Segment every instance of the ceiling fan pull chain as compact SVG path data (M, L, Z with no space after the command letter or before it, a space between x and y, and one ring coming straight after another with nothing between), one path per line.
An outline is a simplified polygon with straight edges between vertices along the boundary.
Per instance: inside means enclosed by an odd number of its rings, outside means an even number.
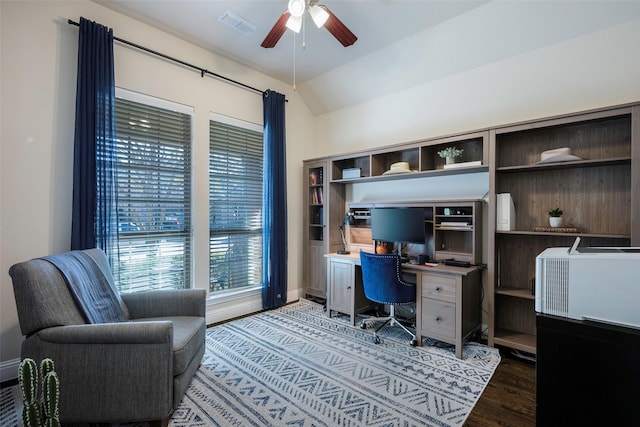
M296 34L294 31L293 38L293 90L295 93L296 89Z
M306 23L305 25L306 20L304 15L303 14L302 29L302 34L303 38L302 43L302 49L306 49Z

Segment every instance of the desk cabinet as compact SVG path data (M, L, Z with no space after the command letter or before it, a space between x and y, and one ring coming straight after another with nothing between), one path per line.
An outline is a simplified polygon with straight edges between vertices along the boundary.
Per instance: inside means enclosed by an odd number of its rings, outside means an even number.
M356 315L371 308L372 304L364 295L364 290L362 284L362 273L360 268L356 267L355 263L351 258L343 259L336 257L329 257L327 264L328 289L327 302L327 314L330 318L332 311L348 314L352 325L355 325Z
M422 336L432 338L455 345L456 357L462 358L462 344L475 333L481 326L481 295L480 270L475 268L462 269L458 272L444 272L434 271L420 273L419 285L417 291L417 303L416 312L419 317L416 323L417 329L416 334L420 346Z
M354 284L354 265L350 262L340 262L332 259L329 263L328 275L329 277L329 285L330 289L328 294L329 298L327 305L328 311L333 310L344 313L351 313L350 307L352 298L352 292Z

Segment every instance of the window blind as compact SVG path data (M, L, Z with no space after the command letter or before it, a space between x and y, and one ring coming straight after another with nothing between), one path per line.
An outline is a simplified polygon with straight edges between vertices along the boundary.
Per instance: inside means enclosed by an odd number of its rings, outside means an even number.
M226 290L260 286L262 279L262 225L263 137L262 132L244 127L215 120L210 120L209 183L210 205L210 292L218 292Z
M116 281L121 292L130 292L143 290L187 288L191 286L191 129L192 115L122 98L116 98L117 167L118 215L119 247L115 255L113 268Z

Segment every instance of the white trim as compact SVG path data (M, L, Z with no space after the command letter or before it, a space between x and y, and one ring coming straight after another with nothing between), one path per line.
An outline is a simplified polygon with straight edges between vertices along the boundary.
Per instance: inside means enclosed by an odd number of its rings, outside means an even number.
M222 303L256 295L261 295L261 285L256 285L258 286L253 286L236 289L232 289L219 291L215 292L210 292L208 304Z
M0 362L0 382L3 382L16 379L18 378L18 371L21 361L20 357L16 359L9 360Z
M194 107L163 99L132 91L124 88L116 87L115 92L116 97L131 101L140 103L172 111L194 116Z
M225 307L220 307L216 304L208 304L206 311L206 322L208 325L229 320L238 317L247 315L258 312L262 310L262 299L260 295L255 295L250 298L240 301L235 304Z
M250 130L261 133L265 132L264 131L263 125L258 124L246 121L232 117L223 115L218 113L210 112L210 121L214 121Z
M237 317L249 315L262 311L262 299L261 295L254 295L249 298L246 298L242 301L238 300L236 304L220 307L219 304L215 304L209 301L206 310L206 321L207 325L226 321ZM287 292L287 303L299 300L301 291L300 289L294 289Z

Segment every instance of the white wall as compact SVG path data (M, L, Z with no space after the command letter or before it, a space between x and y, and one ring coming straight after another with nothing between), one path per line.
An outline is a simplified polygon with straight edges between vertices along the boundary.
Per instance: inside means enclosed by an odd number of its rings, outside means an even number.
M78 28L67 23L67 18L78 22L81 16L113 28L115 35L261 89L273 89L286 95L288 199L289 203L289 296L296 299L301 281L301 205L298 201L301 192L302 160L310 155L304 151L312 138L313 118L299 97L288 85L218 56L89 1L1 1L0 5L1 23L1 106L0 187L0 381L15 377L22 336L19 329L11 280L7 271L14 263L70 249L73 147ZM195 286L208 288L208 123L210 111L256 123L262 124L262 100L259 94L216 80L117 43L115 43L116 86L192 106L195 110L193 160ZM240 315L260 308L260 297L210 308L210 321L220 320L220 314L227 316Z
M341 153L490 127L531 119L636 101L640 100L640 56L637 52L637 42L640 38L640 19L571 39L523 54L514 56L432 81L367 102L316 117L316 140L323 142L314 147L313 157ZM441 25L456 25L455 19Z

